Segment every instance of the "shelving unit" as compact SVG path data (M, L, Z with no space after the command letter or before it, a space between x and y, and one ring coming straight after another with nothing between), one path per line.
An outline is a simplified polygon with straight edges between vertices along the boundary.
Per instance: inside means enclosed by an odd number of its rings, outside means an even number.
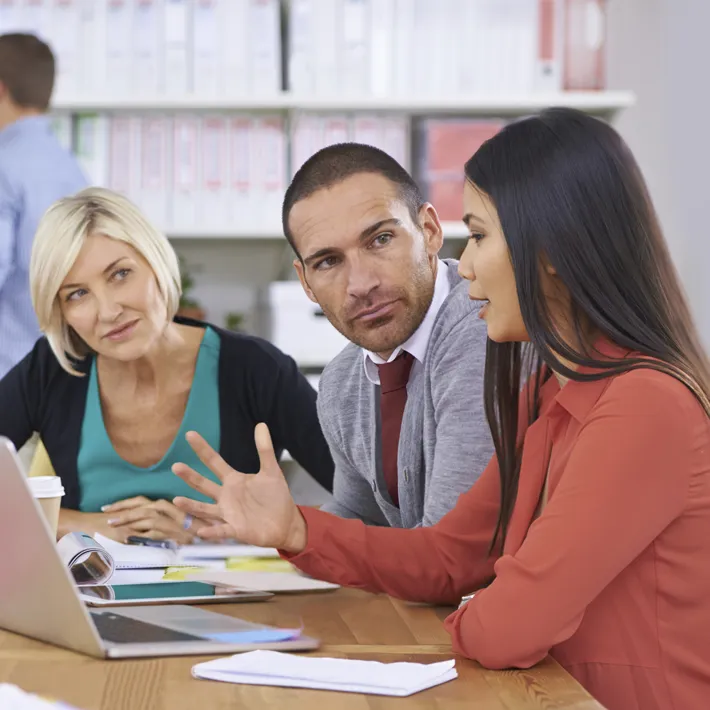
M635 103L635 95L629 91L601 91L534 93L502 93L483 95L433 95L383 96L361 95L313 95L284 91L280 93L230 97L201 94L173 95L113 95L107 92L84 95L56 94L52 109L56 114L105 114L111 117L125 117L135 114L161 116L179 115L200 117L223 114L263 115L274 114L283 117L288 125L303 112L321 115L398 115L415 120L433 116L471 118L511 118L532 114L550 106L567 106L613 121L618 114ZM279 210L269 208L268 213L247 215L230 223L215 219L212 224L199 222L182 223L168 218L162 226L159 218L155 219L188 264L196 280L195 297L204 308L210 320L221 325L232 311L245 314L245 327L263 335L258 325L257 294L268 282L293 278L292 255L281 228ZM463 224L457 220L443 223L445 239L443 256L459 257L468 233Z
M89 96L83 97L57 96L53 102L54 111L79 112L98 112L231 111L250 112L337 111L382 111L432 115L442 114L457 115L522 115L552 106L565 106L596 114L613 114L635 104L634 93L626 91L591 91L581 92L538 93L525 95L455 96L407 97L389 96L355 96L351 97L327 96L301 96L288 92L270 96L228 97L188 95L171 97L167 96Z
M224 228L199 230L195 229L165 229L167 237L174 240L185 240L189 239L198 240L254 240L258 241L267 240L285 240L280 224L272 227L240 230L226 226ZM465 239L468 235L464 224L456 222L442 222L445 239Z
M204 115L211 113L279 113L288 116L302 111L321 113L399 113L410 117L443 115L467 117L514 117L536 112L549 106L567 106L612 119L619 112L635 103L635 95L629 91L599 91L455 96L308 96L285 91L278 94L234 97L189 95L175 96L128 96L104 95L78 96L58 95L53 102L53 112L74 114L89 113L121 114L126 113L191 113ZM236 224L201 228L189 226L166 227L165 232L170 239L180 242L210 240L218 241L273 242L283 239L281 225L277 222L272 224L240 226ZM465 226L457 222L447 222L444 226L445 235L450 241L466 238Z

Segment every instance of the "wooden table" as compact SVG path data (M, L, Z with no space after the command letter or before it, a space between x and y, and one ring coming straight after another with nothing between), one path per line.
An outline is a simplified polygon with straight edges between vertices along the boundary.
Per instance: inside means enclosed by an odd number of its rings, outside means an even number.
M248 686L196 680L190 676L191 666L209 657L111 661L99 661L0 630L0 682L14 683L27 691L62 700L83 710L204 710L273 708L280 710L314 710L322 708L344 710L386 710L390 708L492 710L604 710L590 695L550 658L529 671L489 671L470 661L457 657L458 679L404 699L321 691ZM246 619L290 628L305 623L305 632L322 640L320 655L385 661L435 662L452 658L451 645L440 621L450 610L411 604L343 588L331 593L281 596L269 602L206 607Z

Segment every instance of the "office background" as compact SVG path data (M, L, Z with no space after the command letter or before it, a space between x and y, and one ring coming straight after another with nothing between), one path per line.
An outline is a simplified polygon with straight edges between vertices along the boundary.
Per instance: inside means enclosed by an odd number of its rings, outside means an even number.
M548 105L571 105L612 120L633 149L645 174L706 343L710 343L710 287L706 273L710 255L705 212L710 144L707 136L710 3L700 0L1 0L0 31L34 31L48 41L57 55L59 71L52 112L57 135L78 155L92 182L124 191L167 233L182 259L186 285L184 308L219 325L263 335L294 356L312 380L344 342L293 282L292 257L280 226L280 200L292 174L308 156L326 144L348 139L377 144L400 160L416 177L446 222L444 256L458 256L466 238L459 209L462 164L475 148L505 122Z

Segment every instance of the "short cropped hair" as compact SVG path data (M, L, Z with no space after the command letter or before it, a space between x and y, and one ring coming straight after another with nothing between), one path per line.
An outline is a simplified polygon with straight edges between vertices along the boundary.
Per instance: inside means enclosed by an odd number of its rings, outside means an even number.
M58 295L61 286L75 262L86 239L93 235L98 234L127 243L145 259L155 275L159 290L166 304L168 319L172 320L178 309L182 290L178 257L167 238L151 224L135 205L125 197L108 189L92 187L55 202L42 217L34 240L30 262L30 286L33 306L40 326L60 364L69 374L82 375L81 371L74 366L90 353L88 347L67 324L62 315Z
M49 46L33 34L18 33L0 34L0 80L6 87L13 101L21 107L38 109L44 113L49 107L55 80L55 58Z
M320 190L332 187L357 174L369 173L380 175L395 185L401 198L406 204L414 222L418 224L418 214L425 201L417 184L409 174L393 157L376 147L364 144L349 142L332 145L322 149L309 158L296 173L285 194L282 210L282 223L284 234L299 259L301 258L289 225L290 212L296 203L309 197Z

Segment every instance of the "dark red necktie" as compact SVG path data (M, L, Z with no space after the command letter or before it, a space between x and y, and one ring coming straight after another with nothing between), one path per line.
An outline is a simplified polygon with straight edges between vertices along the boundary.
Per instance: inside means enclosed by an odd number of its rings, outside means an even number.
M381 418L381 442L383 470L388 492L395 506L399 506L398 491L398 449L402 419L407 397L407 384L414 359L412 355L403 351L391 362L377 365L381 384L380 408Z

